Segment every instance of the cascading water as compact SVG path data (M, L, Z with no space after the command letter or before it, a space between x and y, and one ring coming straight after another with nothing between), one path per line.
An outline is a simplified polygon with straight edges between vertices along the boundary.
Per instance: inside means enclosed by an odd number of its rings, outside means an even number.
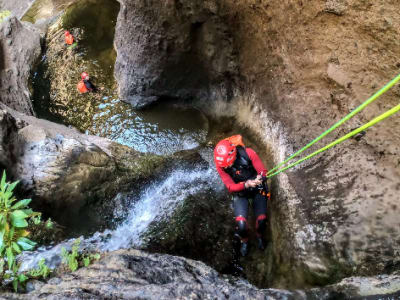
M77 128L83 133L105 137L139 151L167 155L183 150L196 149L209 165L199 164L188 169L180 165L163 178L156 179L151 183L141 186L142 190L140 194L128 193L119 193L112 203L124 203L123 207L116 207L113 213L118 223L115 228L96 233L88 237L81 237L80 249L91 252L102 252L130 248L145 248L149 251L169 252L171 245L159 245L160 240L175 244L175 240L168 237L169 232L158 230L157 226L164 227L186 235L180 235L174 254L202 260L222 270L226 269L226 265L230 262L233 225L223 185L214 167L211 148L204 148L207 143L215 144L215 140L234 134L241 134L248 138L246 144L263 154L262 150L253 147L258 143L251 139L251 135L230 118L214 120L205 116L201 110L166 99L161 99L160 103L143 110L136 110L119 99L113 74L115 56L112 45L116 16L119 9L119 2L106 0L73 0L74 4L67 9L49 30L46 39L46 52L37 72L33 75L34 107L39 117ZM54 246L42 247L33 252L23 254L20 258L22 271L34 268L42 258L50 268L56 268L61 262L61 248L70 250L75 240L71 239ZM78 94L76 85L82 71L88 71L98 89L97 93ZM64 44L63 33L64 29L75 30L79 39L78 46L69 50ZM188 219L192 221L184 224L186 231L171 225L175 218L181 218L180 207L190 211ZM193 206L187 205L196 197L200 200ZM102 11L92 10L94 6L101 7ZM209 249L207 258L203 253L204 249ZM182 240L188 243L182 246Z
M81 237L81 248L90 251L110 251L135 247L141 247L144 242L143 237L150 224L168 219L180 205L184 202L187 197L205 189L211 189L218 193L223 192L224 187L218 179L218 175L213 166L198 165L190 169L179 168L174 170L164 179L155 181L147 186L142 193L133 199L129 199L131 204L126 219L115 229L102 232L98 232L87 238ZM57 267L61 262L61 248L71 249L74 239L70 239L53 247L42 247L33 252L25 252L20 258L22 263L21 270L22 271L34 268L41 259L45 259L47 265L51 268ZM199 152L207 161L210 161L211 153L210 149L204 149Z

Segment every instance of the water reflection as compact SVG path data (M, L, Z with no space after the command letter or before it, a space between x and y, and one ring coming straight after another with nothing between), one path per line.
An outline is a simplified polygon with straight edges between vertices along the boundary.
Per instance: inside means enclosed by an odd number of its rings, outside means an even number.
M52 29L47 38L47 52L38 71L33 77L34 95L34 106L38 117L73 126L85 133L109 138L115 141L133 148L139 151L166 154L185 149L190 149L196 147L205 141L208 130L208 121L198 110L176 106L170 103L164 103L143 111L137 111L119 99L117 93L117 84L114 79L113 72L116 54L113 48L113 40L116 21L119 10L119 2L112 0L79 0L69 6L62 15L58 27ZM98 93L79 94L75 87L82 71L88 72L93 82L99 89ZM79 39L78 46L71 51L63 45L63 30L70 30L79 28L81 35ZM44 6L47 0L40 0ZM65 3L70 1L58 1Z

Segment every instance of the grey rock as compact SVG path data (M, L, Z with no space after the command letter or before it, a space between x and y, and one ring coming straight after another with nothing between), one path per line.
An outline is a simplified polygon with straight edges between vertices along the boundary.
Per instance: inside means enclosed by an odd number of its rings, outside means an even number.
M28 85L28 81L33 65L41 54L40 37L39 33L28 28L14 17L10 17L0 24L0 102L18 111L32 116L34 113L30 99Z
M13 15L20 19L31 6L36 0L20 0L16 1L12 0L2 0L0 3L0 10L7 10L11 11Z
M8 294L2 296L14 299L64 299L228 299L284 299L288 300L297 299L306 299L303 292L292 292L281 290L259 290L244 280L225 277L220 275L214 270L203 263L175 256L155 254L150 254L136 250L121 250L107 254L99 262L70 274L64 274L57 278L52 278L44 286L36 285L36 289L26 295Z
M237 72L233 47L233 42L228 28L218 15L218 3L213 1L166 2L152 1L130 1L120 0L121 7L117 22L114 45L117 52L117 58L115 68L115 76L118 82L120 97L135 107L143 107L163 97L206 100L211 99L222 99L229 100L233 94L231 79Z
M130 148L113 142L107 139L94 136L84 135L73 129L47 121L24 115L2 105L0 113L1 126L0 135L0 165L7 169L12 178L20 180L20 188L34 198L34 205L57 219L62 223L67 224L79 215L84 214L86 219L93 219L94 224L99 222L104 224L104 215L107 211L112 214L111 203L102 207L101 204L114 197L117 193L134 187L135 183L142 182L158 172L163 165L164 159L156 155L138 153Z

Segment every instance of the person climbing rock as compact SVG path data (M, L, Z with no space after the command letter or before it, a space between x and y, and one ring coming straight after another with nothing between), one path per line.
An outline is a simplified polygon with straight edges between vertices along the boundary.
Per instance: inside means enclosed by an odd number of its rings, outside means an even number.
M233 194L233 205L236 224L236 234L241 240L240 252L242 256L246 256L248 252L248 219L249 199L253 199L253 207L256 220L255 226L258 246L259 250L264 250L265 247L263 239L263 234L266 227L266 220L268 187L266 181L267 170L256 152L250 148L245 147L239 134L238 135L219 141L214 150L214 161L218 172L222 180L229 192Z
M78 89L80 93L95 92L98 90L96 88L90 80L89 74L86 72L82 72L81 75L81 81L78 83L77 88Z
M74 37L73 36L69 31L65 31L65 43L68 45L73 45L74 41Z

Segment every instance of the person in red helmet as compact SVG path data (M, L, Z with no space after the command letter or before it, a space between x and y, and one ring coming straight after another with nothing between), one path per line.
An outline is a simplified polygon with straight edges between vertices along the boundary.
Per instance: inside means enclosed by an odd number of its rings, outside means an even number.
M214 161L218 172L222 180L229 192L233 194L233 205L236 224L236 234L241 240L240 252L242 256L246 256L248 252L248 226L247 221L248 215L249 199L253 199L253 207L256 220L256 231L257 241L259 249L264 250L264 245L263 236L266 226L267 201L268 187L266 183L266 178L267 170L259 157L254 150L245 147L241 141L241 136L237 135L220 141L216 146L214 150Z
M90 80L89 74L86 72L82 72L81 75L81 81L78 83L77 88L78 89L80 93L95 92L96 92L97 89L96 88Z
M72 35L69 31L65 31L64 36L65 34L65 43L68 45L72 45L74 42L74 37Z

